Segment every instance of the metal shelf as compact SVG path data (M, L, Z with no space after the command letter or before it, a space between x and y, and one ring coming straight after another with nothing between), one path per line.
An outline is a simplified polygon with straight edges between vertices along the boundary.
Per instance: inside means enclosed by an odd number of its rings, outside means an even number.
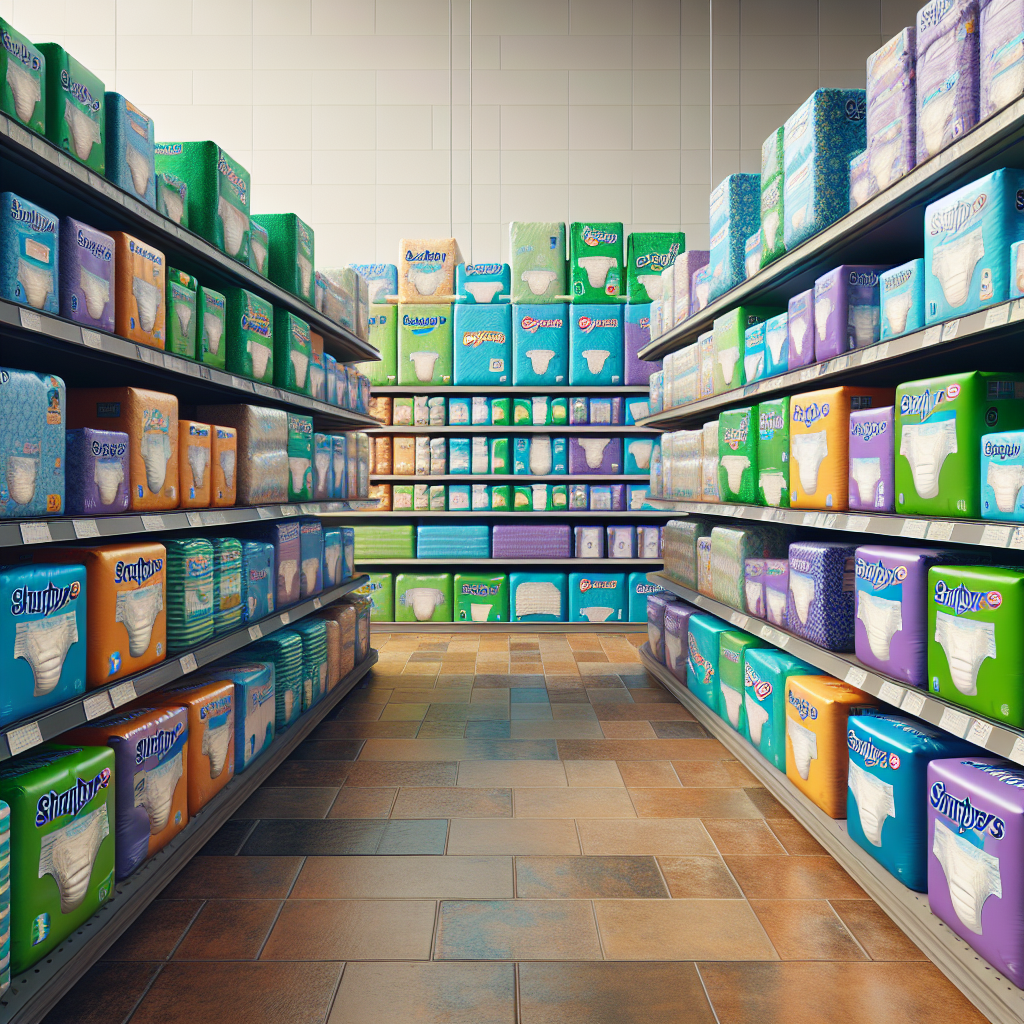
M190 511L176 510L151 514L130 513L103 517L57 517L34 520L0 520L0 548L6 548L51 543L77 543L102 541L142 533L150 534L179 530L221 527L306 515L320 515L333 512L374 509L379 499L361 499L349 501L334 501L249 507L231 507Z
M0 747L0 761L20 755L35 746L91 721L145 694L156 690L261 638L309 615L368 582L366 574L359 574L343 584L244 627L218 637L187 652L179 652L134 677L118 680L102 687L88 690L81 696L45 711L37 717L8 724L0 732L5 742Z
M103 230L125 230L139 236L166 254L169 263L198 277L201 283L217 287L242 286L303 319L325 339L325 348L343 362L378 360L378 351L289 292L230 257L191 230L183 228L69 156L46 139L28 131L7 115L0 114L0 172L7 187L58 216L73 216Z
M867 668L852 654L840 654L829 651L755 617L744 614L688 588L664 572L648 573L648 580L737 627L753 634L794 656L910 715L984 748L991 753L1024 765L1024 732L974 715L964 709L933 696L927 690L902 683Z
M322 517L329 519L371 519L382 520L402 518L426 519L431 518L461 518L484 519L507 518L558 518L567 517L574 520L583 519L634 518L664 520L671 517L670 513L645 510L581 510L563 509L548 511L498 511L488 510L446 511L426 511L404 510L387 512L369 511L330 513Z
M767 762L744 738L700 701L668 669L654 658L646 643L638 649L644 667L776 798L804 827L971 1002L994 1024L1020 1024L1024 1014L1024 993L982 959L930 911L927 894L908 889L849 838L845 820L833 820L794 787L786 775Z
M521 484L543 482L570 484L609 481L613 482L644 483L649 481L649 475L629 474L591 474L587 475L571 474L550 475L508 474L452 474L432 476L412 475L382 475L372 474L370 478L371 485L375 483L409 484L414 483L439 483L443 482L458 483L503 482Z
M277 735L269 748L244 772L236 776L191 819L185 829L123 881L116 882L112 896L93 917L38 964L12 979L11 987L0 1000L0 1024L37 1024L60 1001L170 882L328 714L368 672L377 661L377 651L371 650L370 655L285 731Z
M396 633L461 633L484 632L511 633L634 633L646 631L646 623L602 623L576 622L487 622L477 623L467 622L372 622L372 631Z
M950 192L962 183L1003 166L1020 166L1024 156L1024 99L1018 99L855 210L793 249L641 350L639 357L655 361L695 340L698 335L712 328L714 319L744 303L785 303L793 295L812 286L817 277L841 264L889 262L893 266L922 255L924 207Z
M374 395L391 395L396 396L421 395L428 391L430 395L451 394L456 395L507 394L545 394L586 395L597 394L622 395L640 395L649 393L649 385L612 386L550 385L497 386L479 385L480 386L419 384L412 386L384 385L373 385L372 390Z
M583 567L606 566L639 566L662 565L663 559L629 558L513 558L414 558L362 558L356 559L357 566L398 566L421 565L443 565L454 566L457 571L464 567L556 565L567 565Z
M366 432L374 434L421 435L451 435L494 434L511 436L525 434L582 434L603 436L608 435L640 435L651 437L651 429L633 425L579 425L563 424L544 426L522 425L498 425L476 424L453 426L379 426L374 427Z
M736 504L705 503L648 497L646 501L664 511L784 524L865 535L867 542L875 543L875 537L888 537L911 540L1024 550L1024 526L988 521L965 519L937 519L928 517L858 512L825 512Z
M1015 299L956 319L932 325L919 331L771 377L695 402L656 413L639 421L642 427L668 429L706 418L707 413L742 404L759 397L789 392L803 384L814 388L856 382L878 387L898 385L906 380L932 372L930 368L919 365L937 354L944 356L942 373L978 369L980 360L984 369L1018 364L1020 324L1024 317L1024 299Z

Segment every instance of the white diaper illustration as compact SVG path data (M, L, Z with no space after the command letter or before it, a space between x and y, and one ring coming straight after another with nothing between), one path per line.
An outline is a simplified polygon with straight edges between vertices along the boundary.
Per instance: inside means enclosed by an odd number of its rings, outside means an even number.
M42 837L39 867L39 878L49 873L56 882L60 895L61 913L69 914L81 905L87 893L95 860L102 843L109 833L107 806L104 804L94 810L73 819L69 824Z
M732 384L736 365L740 357L740 350L738 346L732 346L716 352L716 356L720 366L724 382L727 386Z
M555 354L552 350L529 350L525 354L530 360L533 372L538 375L542 375L547 372L549 365Z
M422 382L429 382L432 378L436 362L439 357L439 353L434 351L418 351L409 354L409 359L414 365L417 379Z
M154 284L136 276L132 281L132 290L136 303L140 327L146 333L151 333L154 329L162 298L160 288Z
M214 313L208 311L204 311L204 334L208 345L209 351L212 355L216 355L219 351L219 347L223 331L223 322L221 318Z
M17 622L15 632L14 659L25 659L32 669L34 680L34 696L39 697L51 693L59 683L64 662L69 649L79 639L76 614L72 611L63 614L35 620Z
M927 156L933 156L941 149L945 132L954 112L959 75L954 75L951 82L947 81L924 99L919 109L919 138L923 137ZM927 55L929 64L934 64L946 58L944 51L951 50L955 45L955 33L949 31L943 39L929 48Z
M117 496L120 486L124 479L124 470L121 461L115 458L104 458L95 460L93 477L101 503L106 506L113 503Z
M139 196L143 197L147 194L150 172L150 166L144 154L134 146L127 143L125 157L131 176L134 189Z
M552 284L558 277L557 273L552 270L542 269L526 270L521 275L521 280L526 282L532 293L538 296L545 294Z
M592 349L582 351L582 356L586 362L590 373L596 376L600 374L607 360L611 353L606 350L597 350Z
M320 566L320 561L319 557L313 557L311 558L303 559L301 563L301 569L304 587L306 594L312 593L316 587L317 572Z
M855 457L850 459L850 474L857 489L859 501L863 504L874 503L877 487L881 477L881 460L877 457Z
M760 747L763 728L769 717L768 711L745 691L744 696L744 704L748 729L752 743L756 748Z
M879 317L879 307L874 305L852 304L848 306L848 324L852 331L856 348L866 347L872 344L878 339Z
M150 819L150 834L155 835L162 831L169 822L175 787L183 772L182 752L180 751L156 767L146 772L144 787L141 794L136 791L136 802L144 807Z
M590 622L604 622L608 620L614 612L614 608L601 606L592 606L579 609L580 613Z
M912 296L910 291L904 291L887 298L885 302L885 315L891 334L895 336L905 333L908 318L912 303Z
M779 506L782 494L787 484L785 475L778 471L759 471L759 483L764 493L767 504L771 506Z
M240 252L246 233L249 228L249 217L243 212L228 202L224 196L220 196L218 203L218 215L222 223L225 252L230 256L235 256Z
M400 599L404 607L411 607L417 621L430 621L436 608L444 605L445 601L443 592L437 588L427 587L418 587L407 589Z
M900 601L885 599L858 589L857 594L857 617L864 625L870 649L873 655L881 661L889 661L891 640L895 633L902 630L902 605Z
M969 696L977 695L977 679L982 663L988 658L996 659L997 655L994 622L960 619L955 615L939 611L936 617L935 639L944 650L953 684L960 693Z
M748 613L759 618L764 618L764 589L762 580L758 578L753 579L745 579L745 591L746 605Z
M125 627L129 640L129 654L136 658L141 657L149 648L156 619L163 608L163 584L155 583L140 588L135 591L122 591L118 593L116 601L115 621L122 623Z
M988 112L993 112L1011 103L1024 92L1024 40L1018 35L1012 42L1005 44L990 58L992 65L992 77L989 84L988 95ZM986 115L984 99L982 105L982 117ZM1004 10L1013 5L1006 4Z
M322 398L325 394L324 387L326 376L326 371L322 366L315 362L308 363L308 370L310 378L310 391L313 396Z
M433 296L444 281L443 268L441 264L422 265L418 263L408 265L407 271L407 279L415 288L418 294L422 296Z
M551 473L553 463L552 454L552 441L549 436L541 435L532 438L530 443L529 466L532 475L547 475Z
M986 483L992 488L998 509L1004 513L1009 513L1014 511L1017 501L1017 496L1024 485L1024 465L989 462L986 476Z
M250 337L247 340L247 352L252 361L254 379L264 380L272 353L271 348Z
M603 288L607 279L608 274L612 267L616 265L617 261L613 256L589 256L578 259L578 264L586 271L589 283L592 288Z
M191 471L194 489L201 490L205 484L205 475L210 455L210 449L201 445L188 445L187 456Z
M290 351L290 359L293 369L295 380L295 386L299 389L305 388L306 375L309 364L309 356L301 351L295 350Z
M583 558L597 558L601 556L601 527L587 527L580 530L577 543L577 556Z
M261 237L254 234L250 238L250 245L257 267L258 273L263 274L267 256L267 248Z
M817 490L820 465L828 454L827 432L823 429L818 431L802 434L792 434L791 439L791 455L798 465L800 482L805 496L813 495Z
M802 356L804 349L804 341L807 333L808 323L806 319L801 317L790 320L788 325L789 337L792 343L795 355Z
M532 484L532 507L534 511L546 511L548 502L548 489L546 484Z
M30 456L8 455L6 462L6 484L11 499L18 505L27 505L34 499L39 469L39 456Z
M638 274L637 279L645 288L648 295L652 300L657 298L662 297L663 289L661 274Z
M291 688L286 688L283 692L284 717L285 721L290 721L295 705L295 691Z
M327 579L323 582L329 582L335 585L340 584L341 580L341 576L340 572L342 551L340 547L336 545L325 548L325 558L327 574Z
M767 619L775 625L784 625L786 621L787 601L787 592L766 586L765 591Z
M42 308L46 302L48 296L53 290L53 272L49 269L37 266L23 259L18 259L17 279L24 289L28 303L35 308Z
M739 729L740 712L742 708L742 695L740 691L722 682L720 685L720 691L726 711L728 721L734 729Z
M773 250L775 246L779 225L779 214L777 210L773 209L762 218L762 229L764 233L765 245L768 250Z
M317 450L314 457L314 465L316 476L316 491L321 494L328 490L328 485L329 479L328 475L331 464L331 452L327 450Z
M816 298L814 308L816 336L819 341L823 341L826 336L828 325L828 318L836 307L830 297Z
M956 425L955 418L915 424L903 424L900 445L900 454L908 459L910 466L915 489L921 498L927 499L936 497L939 491L941 468L947 456L958 451Z
M147 486L153 494L159 495L163 489L167 473L167 466L171 453L171 443L169 435L163 432L150 432L143 435L140 447L141 454L146 470Z
M176 223L181 224L184 214L184 204L179 191L158 178L157 185L163 200L163 204L167 217Z
M966 303L970 294L970 287L976 265L985 255L983 236L983 228L980 226L967 234L938 246L932 251L931 272L939 281L945 300L951 308L955 309Z
M811 761L817 759L816 734L799 723L795 719L787 717L786 728L793 748L796 767L801 779L808 780Z
M764 349L759 349L752 353L744 355L744 363L745 381L748 383L755 381L760 378L764 367Z
M79 277L80 287L84 296L88 315L95 321L100 319L109 300L110 282L106 279L92 273L80 266L79 271Z
M70 98L65 97L64 119L69 129L74 150L79 160L86 161L90 156L93 146L101 143L101 133L99 121L91 116L73 103Z
M599 469L602 464L605 450L611 442L610 438L579 437L576 442L584 449L587 466L591 469Z
M18 59L12 58L7 61L6 81L12 91L17 115L22 122L27 123L30 119L41 97L41 87L40 80L23 66Z
M236 465L236 451L233 449L226 449L220 453L219 461L224 476L226 488L230 489L234 487L234 477Z
M849 763L848 785L857 804L861 826L866 839L875 847L881 847L883 827L886 819L896 815L893 786L871 774L851 759Z
M313 274L313 268L309 259L301 253L297 255L297 263L300 273L300 286L303 295L308 295Z
M654 442L651 440L640 440L630 442L628 446L629 453L640 470L647 470L650 465L651 456L654 448Z
M286 559L279 562L278 569L278 586L283 588L283 593L289 597L293 595L293 587L299 570L298 561L295 559Z
M310 459L301 457L289 456L289 468L291 476L292 489L295 494L300 493L304 488L306 475L310 468L311 464Z
M201 753L209 758L210 764L210 779L216 779L221 774L225 765L232 732L232 715L224 715L225 720L223 724L213 727L208 725L203 735Z
M470 604L471 617L471 621L478 622L484 622L488 621L489 614L494 604L483 604L474 602Z
M748 456L728 455L720 458L720 464L726 471L729 490L735 494L740 488L744 471L751 465Z
M902 139L902 129L898 127L892 131L886 133L887 137L876 139L872 139L869 145L868 164L870 174L880 189L885 189L893 180L892 170L900 155Z
M800 622L806 626L808 620L809 608L815 596L815 582L812 577L796 572L791 569L789 575L789 591L793 594L795 608Z
M1002 897L1001 877L999 859L953 831L936 819L932 851L942 867L949 889L952 906L960 922L974 934L982 935L982 914L985 903L990 896Z
M710 280L702 280L696 284L695 291L698 307L702 309L708 304L710 296L710 288L711 284Z
M477 304L490 304L499 293L501 288L501 282L466 282L464 286L466 290L474 299ZM478 621L486 621L486 617L485 619Z
M546 614L556 616L560 616L562 612L562 600L561 593L554 583L547 581L528 581L519 584L515 593L515 613L517 617L538 614Z
M193 311L191 307L183 303L178 303L175 307L176 314L179 326L180 335L183 337L187 336L188 330L191 323Z
M867 201L871 196L871 180L865 175L861 175L851 179L850 190L851 208L858 207Z
M666 632L664 639L667 666L674 669L680 665L683 653L683 643L681 637Z

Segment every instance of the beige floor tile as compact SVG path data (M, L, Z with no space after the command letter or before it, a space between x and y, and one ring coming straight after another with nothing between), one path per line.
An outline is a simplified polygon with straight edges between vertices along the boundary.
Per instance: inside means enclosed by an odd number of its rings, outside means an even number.
M507 818L512 816L512 790L499 788L486 789L462 787L416 788L400 790L391 815L395 819L479 818Z
M615 739L657 739L656 734L649 721L601 721L600 725L604 738Z
M602 788L617 787L622 787L624 784L615 762L605 761L574 761L564 763L567 781L570 787Z
M567 788L526 788L514 791L515 817L520 818L634 818L636 814L626 791L622 788L594 789L571 787Z
M415 721L422 720L426 714L429 705L425 703L388 703L381 712L380 721Z
M449 855L578 855L581 851L575 823L572 819L539 819L514 818L510 819L453 819L450 824L447 851Z
M466 761L459 763L458 786L489 788L509 786L517 788L563 786L567 786L566 771L562 762L531 761L505 762Z
M718 852L700 821L692 819L675 820L659 819L627 819L616 821L585 819L578 823L584 854L589 855L642 855L661 856L712 855Z
M511 856L472 857L450 856L389 856L307 857L290 895L290 899L488 899L511 898L513 894L513 861Z

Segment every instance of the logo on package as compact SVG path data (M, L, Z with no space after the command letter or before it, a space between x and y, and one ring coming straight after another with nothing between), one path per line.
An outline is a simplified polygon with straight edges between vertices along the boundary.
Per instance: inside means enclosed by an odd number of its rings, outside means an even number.
M584 226L582 233L582 241L589 246L594 247L603 244L614 244L618 242L619 236L617 233L609 232L593 228L589 226Z
M184 723L177 723L172 730L161 730L150 736L143 737L137 742L135 759L136 765L141 765L148 759L152 757L162 758L166 754L171 751L185 730Z
M536 333L538 329L561 329L564 325L564 321L560 318L540 319L530 316L524 316L520 323L521 329L532 334Z
M75 816L103 789L108 787L111 776L111 768L104 768L90 780L76 779L75 784L66 790L59 793L53 790L41 796L37 802L35 824L37 828L65 815Z
M81 591L81 585L77 580L66 586L59 587L50 582L45 588L34 590L27 587L19 587L13 591L11 599L11 612L12 616L32 615L47 616L62 609L78 597Z
M943 782L936 782L931 787L929 797L931 805L940 814L954 822L958 827L959 835L971 829L982 835L987 831L993 838L999 840L1005 835L1005 821L996 815L978 808L972 804L969 796L959 799L948 792Z
M577 326L584 334L588 334L596 329L603 328L614 328L618 326L618 321L616 318L594 319L588 316L580 316L577 321Z
M133 562L118 561L115 566L114 577L114 582L119 584L131 582L140 586L163 570L164 560L160 558L148 559L140 558Z
M951 588L944 581L940 580L935 583L933 599L936 603L950 609L955 614L959 615L984 611L994 611L1000 607L1003 599L1000 591L976 592L961 584Z
M506 340L505 334L500 331L486 331L467 332L463 335L462 344L468 347L478 347L483 344L487 343L494 344L504 344Z
M815 720L818 716L818 710L808 700L798 697L791 689L787 693L787 702L793 706L802 720L810 719Z
M881 562L871 563L859 557L856 560L856 577L870 583L874 590L879 590L902 583L907 578L908 572L907 566L901 565L891 568L884 566Z
M878 747L868 738L859 737L851 728L847 735L849 749L862 757L865 767L874 767L898 769L900 764L899 756Z

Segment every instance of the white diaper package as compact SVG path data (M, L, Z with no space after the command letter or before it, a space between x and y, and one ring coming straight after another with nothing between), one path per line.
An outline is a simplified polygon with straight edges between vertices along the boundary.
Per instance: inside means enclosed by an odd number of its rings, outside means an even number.
M1000 433L987 434L982 437L981 452L981 513L983 518L1019 522L1024 522L1024 431L1017 430Z
M916 165L916 119L915 96L916 28L912 26L904 29L869 57L867 63L867 147L865 160L870 195L882 190L910 171Z
M924 327L925 289L925 264L923 259L916 259L879 274L880 298L881 341L915 332Z

